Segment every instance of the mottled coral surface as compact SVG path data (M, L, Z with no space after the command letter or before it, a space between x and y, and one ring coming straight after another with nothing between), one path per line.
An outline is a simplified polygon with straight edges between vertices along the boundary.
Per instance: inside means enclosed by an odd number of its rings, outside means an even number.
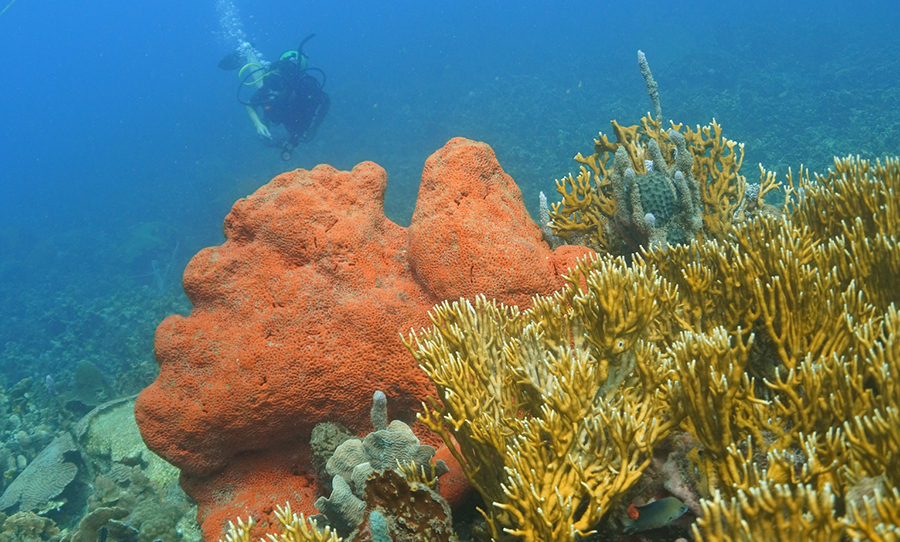
M383 200L388 176L379 165L365 161L346 173L325 165L281 174L251 196L237 201L224 223L225 243L199 251L184 271L184 289L195 307L189 317L171 316L159 324L155 344L160 373L156 381L139 395L135 413L144 438L152 449L182 469L182 486L198 501L205 538L218 539L225 519L253 514L263 530L276 504L290 500L295 509L311 514L316 490L309 457L309 436L314 425L324 421L339 422L362 434L369 432L369 407L375 389L388 394L392 418L413 421L416 408L434 389L401 342L400 334L429 324L427 312L437 302L481 293L509 304L527 306L532 295L550 293L562 285L559 275L587 249L566 246L551 253L524 207L518 186L502 170L488 145L456 137L428 159L412 223L407 230L384 217Z

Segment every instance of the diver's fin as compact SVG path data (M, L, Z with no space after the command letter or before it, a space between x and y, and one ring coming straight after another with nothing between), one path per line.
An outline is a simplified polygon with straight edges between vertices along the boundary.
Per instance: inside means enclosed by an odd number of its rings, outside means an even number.
M240 51L236 50L227 55L219 62L218 67L224 70L229 71L238 70L246 63L243 55Z

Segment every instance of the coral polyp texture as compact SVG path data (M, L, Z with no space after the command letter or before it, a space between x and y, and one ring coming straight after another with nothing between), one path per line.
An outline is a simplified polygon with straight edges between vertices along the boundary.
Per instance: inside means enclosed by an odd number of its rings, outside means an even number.
M737 181L740 159L731 143L723 143L714 124L709 148L728 148L731 159L707 159L708 172L698 174L696 154L692 173L699 182L705 234L674 245L653 245L627 258L602 254L582 260L567 274L567 287L551 296L538 296L528 310L480 297L438 305L431 313L432 326L407 336L406 343L437 389L420 418L448 443L458 442L457 459L486 504L483 512L493 540L579 541L593 532L621 534L635 505L666 493L678 496L691 510L680 521L684 535L711 542L739 540L899 540L900 524L900 316L896 305L900 296L900 163L896 158L874 163L852 157L837 161L827 176L789 175L781 187L772 174L763 172L761 193L780 187L789 197L784 209L732 219L741 210L745 186ZM581 196L593 198L603 223L587 233L609 246L608 228L618 205L610 182ZM635 141L637 128L620 130L620 141ZM637 176L643 155L629 160ZM662 133L645 118L644 129ZM595 159L586 161L609 178Z
M568 175L557 182L557 190L564 198L550 210L550 226L554 234L572 243L590 246L599 252L621 255L637 252L641 247L660 246L726 236L734 222L768 208L763 197L774 188L773 178L764 176L762 187L749 184L740 172L744 156L743 145L723 137L721 126L714 121L708 126L695 128L673 123L667 131L660 120L646 115L638 125L624 126L612 120L613 142L602 132L594 142L595 153L585 157L579 153L574 159L581 164L578 176Z
M182 470L182 486L199 504L199 515L206 539L218 539L227 520L252 513L257 534L277 525L274 507L288 500L302 513L313 513L317 493L310 451L311 428L322 422L340 423L360 435L370 432L369 399L379 389L388 394L393 418L415 422L414 410L435 389L404 349L399 333L427 324L427 309L445 299L484 293L508 303L527 306L535 293L548 294L562 286L560 275L587 248L567 246L551 252L527 212L516 184L504 173L489 145L456 137L426 161L418 203L409 229L387 220L383 206L387 175L379 165L367 161L346 172L325 166L282 174L250 196L238 201L224 221L225 243L199 251L184 270L184 289L194 307L190 316L170 316L156 330L155 351L160 370L157 380L140 394L134 412L147 445ZM436 440L418 424L412 430Z

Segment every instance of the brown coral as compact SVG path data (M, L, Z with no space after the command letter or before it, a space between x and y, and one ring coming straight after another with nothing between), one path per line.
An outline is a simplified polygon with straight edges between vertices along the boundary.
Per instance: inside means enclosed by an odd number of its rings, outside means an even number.
M457 540L452 528L450 508L446 501L426 484L411 481L405 476L393 470L372 473L366 484L366 523L361 526L360 535L356 540L367 541L382 540L371 535L377 530L372 524L373 513L379 514L384 520L384 529L393 542L416 542L424 540L431 542L449 542Z

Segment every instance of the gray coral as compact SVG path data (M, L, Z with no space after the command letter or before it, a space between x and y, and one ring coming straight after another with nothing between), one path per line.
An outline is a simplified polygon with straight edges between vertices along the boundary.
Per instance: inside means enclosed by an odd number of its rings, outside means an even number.
M333 481L333 488L330 498L321 497L316 501L315 506L326 519L328 524L334 528L342 537L346 537L364 518L365 502L354 494L346 481L341 476L336 476ZM312 521L316 521L318 517L312 517Z
M377 429L362 439L354 438L347 440L340 445L326 464L326 471L334 477L332 482L333 490L330 498L320 497L314 505L341 536L345 536L364 520L366 481L373 472L380 472L414 464L417 469L430 466L435 450L432 446L422 445L409 426L396 419L387 424L386 401L382 392L376 392L373 402L372 417L373 427ZM446 471L446 466L441 460L437 467L440 474Z
M688 149L684 136L675 130L670 130L667 135L676 148L675 160L671 167L667 164L656 141L651 139L648 146L647 174L636 174L624 145L620 146L615 155L610 175L613 196L617 204L612 227L617 236L633 251L640 246L650 246L688 242L703 228L699 190L692 175L693 157Z
M65 433L52 441L9 486L0 498L0 510L5 510L18 505L18 510L25 511L37 509L60 495L63 491L76 477L79 468L66 455L72 453L77 455L77 449L71 434Z

